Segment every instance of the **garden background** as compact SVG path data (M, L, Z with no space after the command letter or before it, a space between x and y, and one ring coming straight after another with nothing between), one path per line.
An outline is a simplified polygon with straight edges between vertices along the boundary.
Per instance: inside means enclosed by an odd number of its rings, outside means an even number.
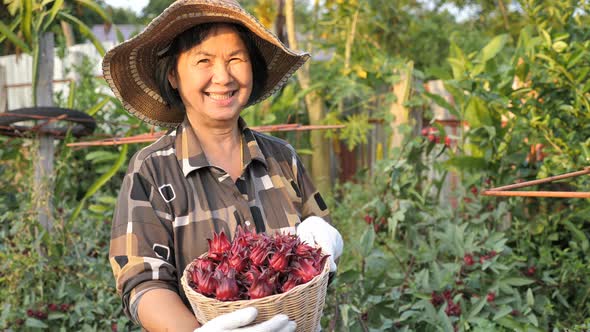
M588 199L491 197L480 194L488 188L575 171L590 165L590 4L586 1L562 0L436 0L426 1L404 0L245 0L240 2L291 47L311 51L315 56L280 93L243 113L250 126L289 124L342 126L336 130L271 132L290 141L300 153L328 201L335 225L346 240L336 280L330 286L322 324L325 331L584 331L590 330L590 205ZM34 171L39 163L39 141L36 136L20 137L0 136L0 330L99 331L138 330L122 314L107 256L112 212L128 159L146 143L90 147L71 147L79 141L131 136L159 131L128 115L96 75L97 61L89 58L60 69L70 80L52 96L54 105L76 109L94 117L97 127L92 137L77 138L70 134L55 143L54 167L47 197L41 197ZM94 24L119 33L126 24L142 27L171 1L151 0L140 16L123 9L109 7L102 0L3 0L0 4L0 54L31 54L34 65L39 57L40 41L49 31L55 36L56 56L65 60L74 44L87 43L103 53L105 46L93 31ZM582 175L564 182L539 185L532 190L589 191L589 179ZM15 86L0 85L0 97L5 100ZM33 83L42 79L32 64ZM39 222L43 206L49 222Z

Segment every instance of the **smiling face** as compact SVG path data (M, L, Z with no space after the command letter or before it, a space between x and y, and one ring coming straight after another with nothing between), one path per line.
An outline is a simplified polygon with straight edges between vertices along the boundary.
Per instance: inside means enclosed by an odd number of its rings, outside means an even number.
M227 25L218 25L206 36L201 43L179 55L177 60L176 71L169 73L168 79L172 87L177 89L184 105L190 122L211 126L216 126L235 123L241 111L247 103L252 90L253 82L252 67L247 48L235 29Z

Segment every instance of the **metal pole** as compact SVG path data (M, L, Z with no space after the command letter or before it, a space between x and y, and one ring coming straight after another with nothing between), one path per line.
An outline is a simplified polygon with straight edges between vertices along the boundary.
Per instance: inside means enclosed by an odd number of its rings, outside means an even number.
M0 65L0 113L6 112L8 103L8 97L6 84L7 82L6 71L5 67Z
M34 178L35 190L35 201L40 224L48 231L51 231L53 224L51 213L53 209L51 198L54 186L53 181L53 169L55 148L53 136L45 134L39 134L38 159L35 164L35 174ZM37 106L44 106L53 107L53 85L52 85L54 66L54 37L53 33L45 33L40 39L40 56L38 70L38 76L36 94Z

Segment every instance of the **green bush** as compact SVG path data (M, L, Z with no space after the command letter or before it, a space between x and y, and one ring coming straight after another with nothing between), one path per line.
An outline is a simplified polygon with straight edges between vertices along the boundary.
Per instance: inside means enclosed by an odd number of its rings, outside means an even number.
M107 181L112 175L123 174L128 148L110 147L78 150L67 147L74 139L70 136L57 144L52 202L54 209L50 211L53 221L53 229L49 233L38 223L33 186L33 172L38 143L34 139L0 137L0 171L3 175L0 180L0 286L0 296L3 300L0 310L0 330L28 331L32 330L71 331L107 331L117 326L121 330L132 325L122 314L121 302L115 291L114 280L108 260L108 245L110 237L110 226L116 195L121 183L120 176ZM56 100L59 105L85 111L94 116L98 124L97 135L121 135L148 131L138 120L130 118L112 98L96 93L100 83L92 76L93 64L86 60L75 68L81 78L67 96L58 95Z
M576 13L576 7L563 1L522 2L527 21L517 42L504 35L497 36L478 52L466 53L451 40L450 61L452 72L444 82L455 103L450 105L439 97L426 94L435 102L469 125L448 149L421 137L409 139L402 149L393 153L396 158L382 163L356 184L342 184L332 202L334 218L344 232L347 246L331 298L326 321L336 331L436 331L587 331L590 327L590 263L588 257L590 225L587 220L589 201L584 199L527 198L493 198L480 195L482 189L579 170L587 166L590 107L587 79L590 68L587 17ZM536 186L531 190L588 191L588 177L576 177L565 183L554 183ZM449 197L440 198L442 182L449 171L459 179L459 188ZM441 126L435 126L442 137L446 136ZM515 76L523 86L512 86ZM440 154L446 158L435 159Z
M577 239L566 229L553 228L541 236L532 234L527 221L514 217L514 213L522 208L521 200L485 197L470 189L457 195L458 205L441 204L438 196L440 183L428 179L430 167L415 158L424 156L430 147L436 154L442 148L422 137L408 143L397 160L383 162L375 170L373 176L357 184L347 183L340 187L333 201L333 217L345 234L346 250L341 260L340 271L333 285L324 324L336 331L548 331L566 328L582 330L590 310L589 298L583 294L588 288L588 261L581 246L574 244ZM539 211L534 218L552 217L553 211ZM557 246L546 238L564 241L566 245ZM564 212L553 218L567 218Z

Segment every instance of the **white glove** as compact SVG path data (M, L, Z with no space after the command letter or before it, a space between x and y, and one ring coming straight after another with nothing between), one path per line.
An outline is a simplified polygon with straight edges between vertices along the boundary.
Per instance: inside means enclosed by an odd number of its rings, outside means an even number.
M297 226L297 234L300 240L312 246L316 244L322 248L323 252L329 255L330 268L330 272L335 272L337 268L335 261L337 259L341 256L343 248L343 241L340 233L331 225L322 218L316 216L312 216L307 218Z
M254 307L247 307L230 313L219 316L213 319L195 330L193 332L277 332L294 332L296 328L296 322L289 320L287 316L282 314L276 315L269 320L253 326L243 327L254 321L258 313L257 309Z

